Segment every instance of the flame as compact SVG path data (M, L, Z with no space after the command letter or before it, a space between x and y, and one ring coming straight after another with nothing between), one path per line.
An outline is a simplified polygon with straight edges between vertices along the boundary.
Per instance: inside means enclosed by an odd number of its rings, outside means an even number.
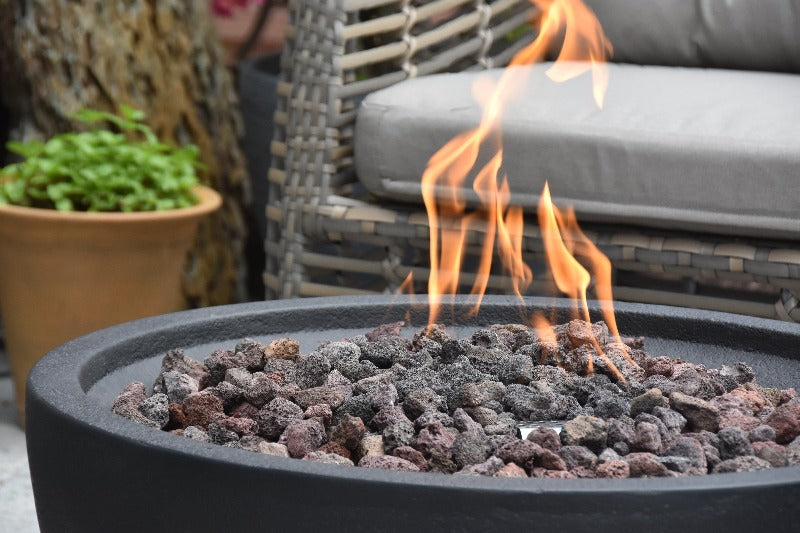
M523 69L507 68L494 84L482 77L473 88L474 96L483 104L484 110L479 127L456 136L432 156L422 176L421 190L429 221L430 259L431 269L428 285L430 304L429 324L435 323L440 313L442 295L458 293L459 277L465 253L465 238L470 229L482 228L486 235L474 283L470 292L475 301L473 312L478 308L487 286L495 248L511 281L513 292L519 296L532 279L530 268L522 261L522 231L524 226L522 212L519 207L508 207L510 193L506 178L498 187L498 175L503 155L499 130L501 116L507 102L518 95L527 75ZM511 60L510 66L528 65L543 58L555 39L564 31L564 39L557 59L546 73L553 81L566 81L588 70L592 72L594 98L598 106L602 106L608 80L605 59L612 49L594 14L579 0L532 0L542 11L539 36ZM479 151L488 139L494 142L494 157L480 170L472 186L481 204L481 209L468 213L466 200L460 195L461 185L475 166Z
M520 298L532 279L531 269L523 261L523 212L519 206L510 206L510 189L507 177L499 175L503 160L500 121L507 103L518 96L528 74L525 69L507 68L496 82L480 77L473 87L473 96L483 105L483 114L478 126L453 138L431 157L421 179L421 188L430 226L429 326L436 323L441 309L442 295L458 293L460 274L466 251L466 237L470 231L482 231L485 235L475 278L470 294L474 302L472 312L477 312L489 281L495 250L511 283L511 291ZM608 83L605 61L612 49L593 12L579 0L531 0L542 11L539 36L510 61L511 68L542 60L558 37L564 37L556 60L545 74L554 82L563 82L591 70L594 100L601 109ZM572 209L563 213L552 204L549 186L546 181L537 212L546 254L556 287L576 302L575 314L589 323L590 317L587 302L587 291L593 279L603 315L610 333L620 342L612 305L610 262L582 232ZM480 149L492 149L493 156L477 173L472 186L481 208L468 211L467 202L461 193L462 185L476 164ZM541 340L555 343L556 339L549 322L537 311L530 320ZM597 339L592 339L592 346L613 374L622 380L621 374L603 352ZM583 257L589 265L589 271L575 256ZM593 364L590 356L586 370L591 373Z

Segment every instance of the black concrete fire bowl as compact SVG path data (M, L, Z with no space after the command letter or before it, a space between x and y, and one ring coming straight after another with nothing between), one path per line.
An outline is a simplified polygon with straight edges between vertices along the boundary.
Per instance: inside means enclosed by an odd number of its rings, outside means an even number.
M152 384L166 350L182 346L188 355L201 359L215 348L230 347L245 336L261 341L287 336L297 338L306 352L323 341L364 333L379 324L403 319L409 308L412 325L424 326L428 308L391 297L342 297L255 303L194 310L140 320L92 333L53 350L32 370L27 387L27 444L38 518L42 532L95 531L541 531L553 532L660 531L800 531L800 467L786 467L757 472L677 478L629 479L543 479L485 478L343 467L275 457L202 443L136 424L109 411L115 395L134 379ZM742 360L752 365L761 384L782 388L800 385L800 325L739 316L658 306L618 304L617 316L623 335L645 336L649 353L664 353L714 367ZM486 297L478 317L464 320L467 301L456 297L454 330L462 337L477 326L521 321L517 301L503 297ZM528 299L526 308L557 309L561 321L569 319L569 302L556 299Z

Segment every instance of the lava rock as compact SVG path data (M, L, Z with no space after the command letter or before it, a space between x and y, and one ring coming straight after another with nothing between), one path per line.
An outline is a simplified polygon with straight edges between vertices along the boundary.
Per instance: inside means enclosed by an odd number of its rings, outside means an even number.
M648 452L656 455L660 452L662 445L658 426L654 424L646 422L640 422L635 425L635 432L632 449L641 452Z
M584 446L566 445L559 449L558 454L564 461L568 469L572 470L580 466L588 468L593 468L597 463L597 455L585 447Z
M626 455L630 450L635 438L635 429L632 421L629 423L619 419L611 419L607 425L607 446L612 448L621 455Z
M414 423L415 428L418 432L433 422L439 422L445 427L454 427L454 420L446 413L439 411L426 411L418 417L417 417Z
M619 394L615 394L600 390L589 395L586 405L593 409L593 415L604 419L617 418L627 415L631 412L631 404L625 397Z
M196 441L202 442L206 442L210 443L211 439L207 432L202 429L195 426L187 426L183 431L182 436Z
M346 415L360 417L365 424L372 420L375 413L372 409L369 401L367 397L363 395L357 395L345 400L334 413L334 417L332 422L335 426Z
M284 398L276 397L259 411L257 419L259 430L258 434L263 437L274 440L278 438L290 424L303 419L303 411L299 406Z
M233 432L237 434L237 436L253 436L257 433L258 427L257 423L253 420L248 418L226 417L217 420L216 424L225 429Z
M467 466L482 463L489 455L491 448L486 438L474 433L460 433L454 440L452 451L454 461L461 470Z
M331 440L339 443L351 451L356 450L365 432L365 425L363 421L360 417L351 416L346 414L341 419L332 432L331 436Z
M317 450L309 453L302 458L303 460L326 464L332 464L348 466L354 466L354 463L349 459L334 453L329 453Z
M185 355L184 351L180 349L172 349L167 352L162 360L160 372L154 384L153 389L154 393L168 393L164 387L163 377L166 372L176 371L180 374L186 374L196 381L199 385L203 384L208 376L208 370L203 364Z
M714 432L719 428L720 414L718 409L711 403L702 399L687 395L681 392L673 392L670 396L670 404L672 408L682 414L687 420L691 427L694 431L705 430Z
M525 470L514 463L509 463L504 466L494 474L494 477L529 477Z
M541 454L543 449L539 446L531 441L516 439L505 444L498 449L495 454L506 463L513 462L520 466L529 470L533 467L534 459Z
M429 458L436 454L441 455L448 455L451 453L454 443L456 437L443 426L441 422L435 421L421 430L417 436L417 441L416 448Z
M413 463L405 459L399 457L383 455L381 456L374 456L369 455L362 457L358 464L358 466L366 468L374 468L398 471L411 471L416 472L420 471L419 467Z
M128 385L116 398L112 406L112 412L135 422L154 427L160 427L158 423L144 416L138 409L140 404L145 401L147 397L144 384L138 380Z
M203 393L210 393L216 395L222 402L224 409L230 410L241 403L244 399L244 391L230 382L222 381L215 386L204 389Z
M623 460L611 460L598 465L595 471L597 477L599 478L622 479L630 477L630 468L628 463Z
M392 455L406 460L412 463L418 467L420 471L428 471L428 466L427 462L421 452L410 446L401 446L396 448L392 451Z
M224 416L224 410L222 401L216 395L203 391L188 395L183 403L183 408L187 421L188 425L204 428L216 420Z
M387 453L391 453L395 448L407 446L411 446L414 441L415 433L413 424L406 419L391 423L384 427L382 431L383 442Z
M741 428L733 427L729 427L721 430L717 433L718 441L717 447L720 459L724 461L730 459L740 456L753 455L753 451L746 434Z
M692 462L689 458L678 456L661 456L656 459L663 464L667 469L673 472L684 473L688 472L692 467Z
M664 452L668 456L674 456L683 457L689 459L692 467L700 469L704 471L707 469L706 455L700 442L692 437L678 436L671 446Z
M558 433L554 429L545 427L538 427L532 431L527 435L526 439L542 447L542 448L557 452L561 447L561 441Z
M534 366L530 356L523 354L506 354L501 357L497 365L498 369L497 376L503 384L510 384L514 383L526 385L530 382L533 376L533 370Z
M326 427L330 425L333 415L330 405L326 404L316 404L307 408L304 413L304 418L308 419L315 418L319 420Z
M748 472L764 470L772 467L770 463L764 460L751 455L746 456L741 456L726 460L719 463L713 468L713 473L727 473Z
M669 407L669 400L663 396L662 391L657 388L651 388L644 393L636 397L631 400L630 415L633 419L641 413L652 413L654 408L659 407Z
M367 397L373 410L377 412L386 407L392 407L396 405L398 401L398 392L394 384L384 381L380 381L367 392Z
M599 452L606 447L607 435L607 423L602 419L590 416L579 416L566 422L563 427L560 435L562 444L570 446L577 445L584 446L593 451Z
M279 386L263 372L257 372L251 375L251 380L242 388L244 392L244 397L246 401L256 407L260 408L274 398Z
M177 369L161 373L162 385L162 392L166 394L170 403L181 403L188 395L199 391L199 382L188 374L177 371Z
M463 475L467 475L486 476L490 477L494 475L506 466L502 460L495 456L491 456L484 462L477 464L468 466L457 473Z
M760 441L752 444L753 455L768 462L773 467L781 467L789 465L789 454L785 447L770 441Z
M338 442L328 441L328 442L319 447L317 451L336 454L342 457L352 460L353 456L353 453Z
M282 338L271 341L263 350L264 356L268 359L279 359L294 360L300 352L299 343L297 340L289 338Z
M790 401L778 407L770 414L765 423L770 426L775 430L777 443L782 444L788 443L800 435L800 402L794 401Z
M327 357L318 352L313 352L309 354L296 357L296 381L301 389L307 389L324 385L331 369L331 364Z
M169 400L166 394L158 393L147 398L140 403L138 407L139 412L146 418L154 422L159 429L163 428L169 423Z
M299 390L291 394L290 398L304 410L314 405L324 404L329 405L333 410L338 408L352 395L352 387L349 385L341 385L335 386L321 385L321 386Z
M393 337L383 337L374 342L368 342L361 346L361 358L374 364L377 368L384 369L391 367L394 360L402 358L406 353L406 348L404 339Z
M385 455L385 449L382 436L374 434L365 434L359 442L356 452L359 457L376 456L381 456Z
M762 424L750 430L748 434L748 440L752 443L766 441L770 441L774 442L777 436L774 428L768 425Z
M463 409L459 408L454 411L453 415L454 427L463 433L467 433L485 436L482 426L471 418Z
M688 422L684 416L672 409L664 407L657 406L652 409L652 414L658 418L671 433L678 434L682 433Z
M280 437L280 443L286 445L288 451L290 456L296 458L301 458L320 447L325 442L325 430L322 424L312 418L289 423Z
M236 442L240 439L237 433L222 426L218 422L213 422L208 425L207 431L212 443L219 445L224 445L231 442Z
M664 477L670 475L669 469L662 463L656 455L649 453L641 452L643 453L631 453L625 456L625 460L628 464L630 471L630 477Z

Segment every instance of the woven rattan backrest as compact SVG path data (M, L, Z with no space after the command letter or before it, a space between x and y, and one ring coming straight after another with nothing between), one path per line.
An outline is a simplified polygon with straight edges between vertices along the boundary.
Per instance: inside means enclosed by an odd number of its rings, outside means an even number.
M289 239L321 233L321 228L313 227L316 212L329 206L334 210L351 195L355 178L353 168L353 133L358 103L368 93L410 78L438 72L488 68L505 65L517 51L531 41L533 34L530 24L538 11L526 0L425 0L413 2L406 0L291 0L290 5L290 25L282 58L270 175L270 192L268 241L280 246L283 254L291 253ZM271 261L287 259L271 257Z

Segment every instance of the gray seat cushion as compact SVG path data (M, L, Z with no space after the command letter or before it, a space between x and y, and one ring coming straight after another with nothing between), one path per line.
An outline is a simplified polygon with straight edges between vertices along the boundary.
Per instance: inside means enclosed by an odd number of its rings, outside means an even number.
M584 0L595 12L614 48L613 61L618 62L675 66L685 66L780 71L800 73L800 0Z
M530 80L525 92L505 109L503 121L504 155L503 170L508 176L514 203L534 209L546 178L557 204L573 203L580 219L751 236L800 238L800 75L609 64L609 85L604 108L598 111L592 99L591 79L587 74L562 84L551 82L544 74L547 63L525 68ZM481 112L471 95L471 85L479 74L497 79L501 70L482 73L441 74L408 81L369 95L358 112L355 150L357 175L369 191L388 200L421 203L420 178L431 155L455 135L478 124ZM468 182L461 192L470 202L477 202Z

